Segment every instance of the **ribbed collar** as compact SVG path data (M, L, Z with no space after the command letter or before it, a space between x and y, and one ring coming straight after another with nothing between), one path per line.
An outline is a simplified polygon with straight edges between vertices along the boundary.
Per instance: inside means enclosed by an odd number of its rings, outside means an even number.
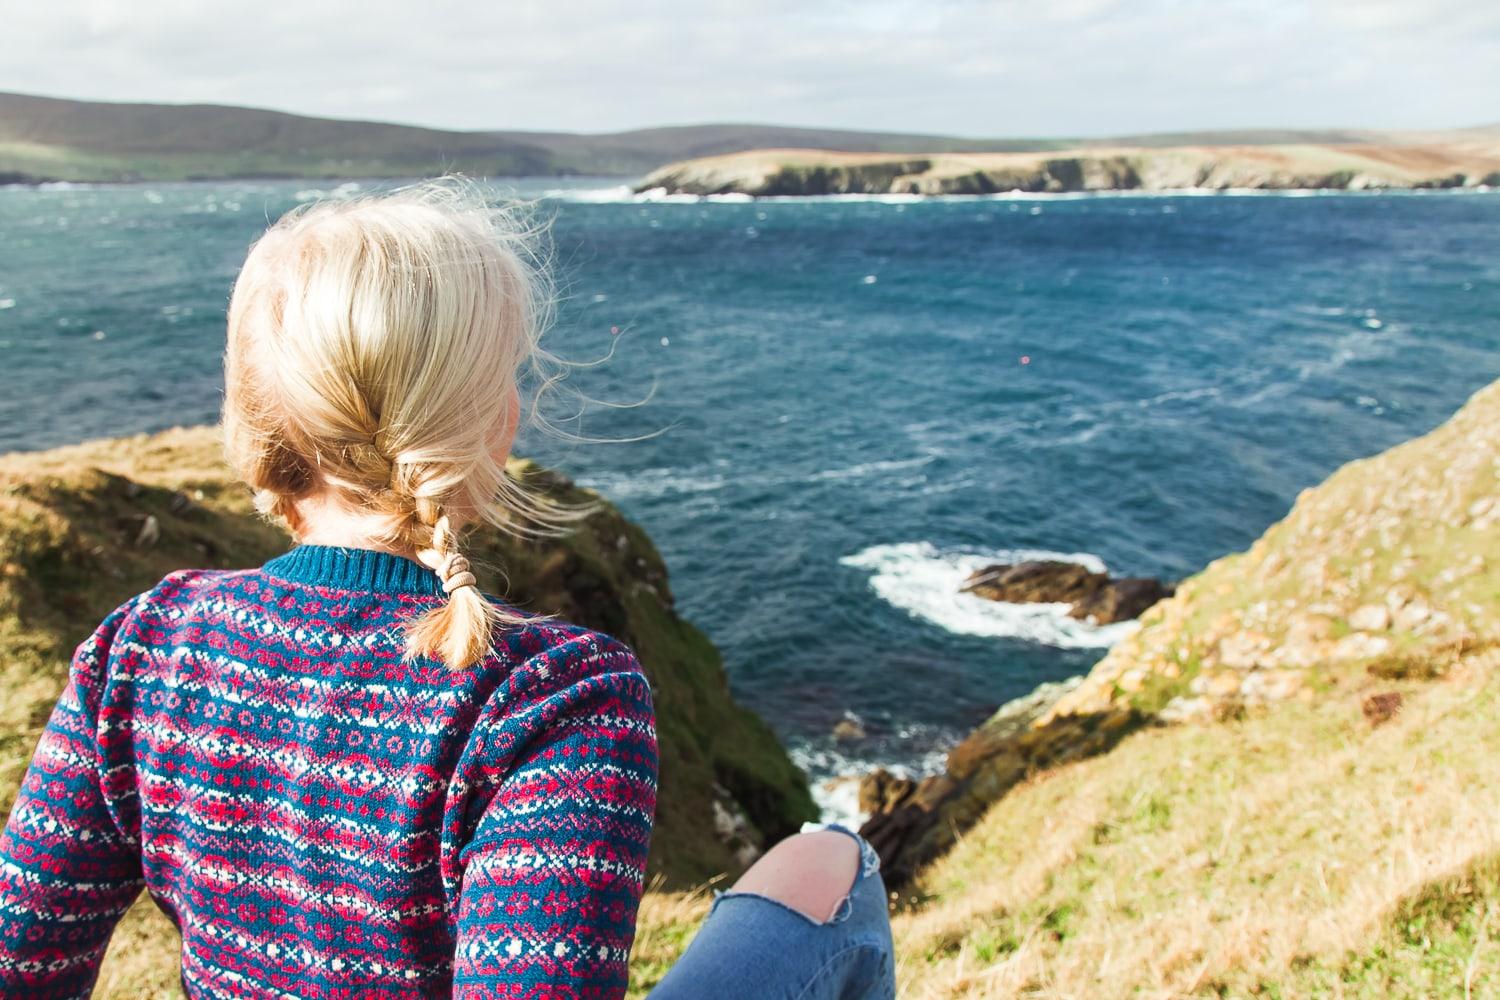
M318 544L302 544L263 564L263 572L281 579L304 584L347 590L390 594L443 595L442 585L436 573L420 563L404 557L378 550Z

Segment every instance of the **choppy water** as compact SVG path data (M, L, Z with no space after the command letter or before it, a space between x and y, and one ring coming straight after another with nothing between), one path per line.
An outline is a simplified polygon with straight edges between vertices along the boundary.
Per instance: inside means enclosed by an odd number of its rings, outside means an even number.
M596 409L581 430L609 438L663 432L631 444L581 445L530 438L523 448L604 492L647 527L669 562L680 607L723 648L735 687L820 775L863 761L924 762L1002 701L1088 667L1119 630L1096 632L1051 612L1000 607L953 593L965 569L1014 550L1066 553L1121 573L1179 577L1250 541L1336 466L1431 429L1500 370L1500 196L1490 194L1025 198L980 200L632 201L598 183L577 182L549 201L560 268L569 294L553 343L574 358L616 351L609 365L576 376L589 395L623 402L654 392L638 409ZM259 228L308 192L291 183L221 183L58 190L0 189L0 450L40 448L91 437L215 419L219 400L223 313L234 272ZM830 730L848 712L863 720L868 738L839 745ZM557 184L521 184L533 196Z

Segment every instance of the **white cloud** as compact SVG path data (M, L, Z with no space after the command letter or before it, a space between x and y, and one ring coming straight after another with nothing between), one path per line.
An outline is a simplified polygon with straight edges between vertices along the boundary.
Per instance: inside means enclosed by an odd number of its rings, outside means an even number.
M583 0L562 4L523 0L503 4L305 1L294 4L168 0L82 0L67 4L10 4L0 15L0 89L101 99L220 102L459 128L520 128L600 131L668 123L747 121L986 135L1100 135L1185 128L1271 126L1438 127L1500 119L1500 6L1454 0L1222 0L1214 4L1172 0L868 0L764 1L755 5Z

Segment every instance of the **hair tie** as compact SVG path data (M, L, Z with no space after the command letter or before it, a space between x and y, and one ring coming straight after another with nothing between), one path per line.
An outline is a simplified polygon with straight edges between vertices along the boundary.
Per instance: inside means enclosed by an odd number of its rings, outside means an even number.
M433 547L419 551L418 558L425 564L434 569L441 580L444 592L449 595L464 587L477 587L477 579L471 571L469 562L462 554L455 552L443 552L451 534L450 522L447 515L441 515L433 526Z
M452 594L455 590L468 586L477 587L477 580L475 576L470 570L470 564L464 556L456 553L451 553L443 561L443 565L439 572L445 593Z

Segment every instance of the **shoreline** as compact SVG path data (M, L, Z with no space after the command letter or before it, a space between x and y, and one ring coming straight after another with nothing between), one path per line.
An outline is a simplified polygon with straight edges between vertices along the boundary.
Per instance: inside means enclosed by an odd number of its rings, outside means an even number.
M609 188L550 189L533 199L581 204L694 204L861 203L905 204L954 202L1061 201L1104 199L1236 198L1395 197L1483 196L1500 193L1500 184L1350 188L1326 187L1234 187L1106 188L1064 191L1033 191L1021 189L980 193L845 192L841 193L756 195L742 192L704 193L673 191L664 187L643 188L625 183ZM290 185L296 178L229 177L214 179L172 180L0 182L0 191L54 192L145 188L191 188L254 182ZM420 178L358 177L309 180L311 184L334 181L333 189L350 184L414 181ZM521 181L536 183L564 179L556 175L518 175L482 178L483 183L498 184ZM618 179L610 176L597 176L599 180Z
M1054 194L1103 191L1252 190L1344 190L1437 189L1500 186L1500 141L1478 138L1450 141L1340 145L1200 146L1084 148L1037 153L942 154L934 153L876 154L788 148L756 150L685 160L658 168L633 187L636 194L654 191L699 195L820 196L841 194L938 195L990 195L1017 192Z

